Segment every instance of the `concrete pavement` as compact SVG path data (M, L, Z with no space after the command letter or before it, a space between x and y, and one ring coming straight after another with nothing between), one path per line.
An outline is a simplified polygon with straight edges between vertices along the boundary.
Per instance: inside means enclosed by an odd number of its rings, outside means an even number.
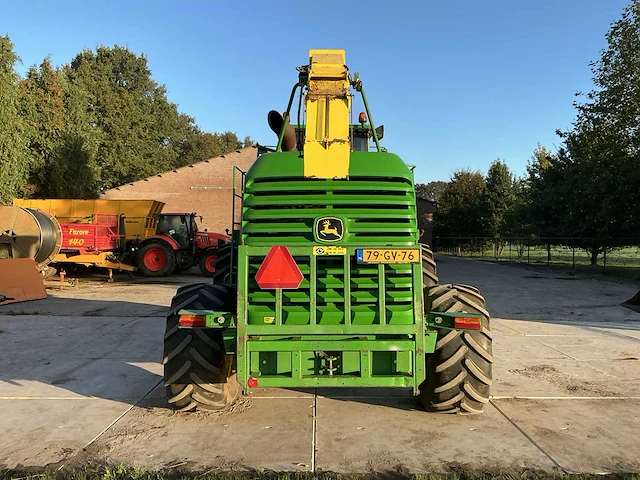
M55 298L54 312L9 316L0 306L0 466L40 466L53 463L69 465L98 459L150 467L215 468L226 470L255 469L354 472L420 472L442 470L454 464L474 469L559 468L569 471L606 472L640 470L640 444L636 441L640 418L640 314L617 306L635 287L604 279L580 278L565 280L555 272L547 273L518 268L447 257L439 259L441 281L462 281L478 285L486 296L492 319L495 355L493 397L483 416L440 415L423 412L407 391L390 389L301 391L277 389L260 391L225 414L175 414L167 407L161 380L161 357L164 320L161 316L146 316L144 312L159 312L169 303L175 284L137 285L133 293L121 282L115 302L109 286L68 292ZM68 315L81 304L83 316ZM20 305L36 310L38 302ZM90 302L100 302L97 314Z

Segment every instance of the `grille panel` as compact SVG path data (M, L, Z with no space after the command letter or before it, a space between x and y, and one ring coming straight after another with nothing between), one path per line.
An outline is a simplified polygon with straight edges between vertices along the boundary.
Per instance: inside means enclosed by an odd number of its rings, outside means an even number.
M411 264L367 265L357 263L354 254L347 257L297 256L293 257L305 277L297 290L282 290L281 311L277 312L277 290L261 290L254 278L265 256L249 256L247 287L247 324L260 325L311 325L315 324L322 325L351 325L414 324L413 279ZM315 283L311 279L311 273L315 261Z
M409 179L401 177L352 177L348 180L318 179L257 178L248 180L245 189L243 203L243 242L247 245L271 245L280 243L293 246L314 244L313 226L316 218L323 216L336 216L342 218L345 224L345 234L341 244L356 244L370 246L402 246L414 244L417 239L417 226L414 187Z

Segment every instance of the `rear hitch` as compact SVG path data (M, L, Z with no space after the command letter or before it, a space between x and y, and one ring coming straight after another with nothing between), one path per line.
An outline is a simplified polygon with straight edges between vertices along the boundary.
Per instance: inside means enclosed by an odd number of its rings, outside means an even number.
M319 363L320 365L319 370L324 374L331 376L338 370L338 365L334 363L338 361L338 357L328 354L324 352L318 352L317 355L320 361Z

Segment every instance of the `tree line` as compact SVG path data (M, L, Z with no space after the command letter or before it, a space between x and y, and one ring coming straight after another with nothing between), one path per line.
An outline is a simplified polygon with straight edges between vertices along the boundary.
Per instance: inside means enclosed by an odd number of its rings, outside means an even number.
M54 66L48 57L39 65L31 66L22 78L14 68L19 60L9 36L0 36L0 203L9 203L14 197L96 198L104 190L223 154L254 143L248 136L241 141L234 132L214 133L203 132L189 115L179 112L177 105L168 100L165 87L153 79L145 57L118 45L79 52L67 65Z
M522 177L516 177L502 159L494 160L485 176L479 171L461 170L454 172L449 181L415 185L417 196L435 201L434 218L434 235L441 237L509 237L548 238L545 244L560 243L583 248L591 254L591 263L595 264L600 253L620 246L640 243L640 0L634 0L623 12L622 17L612 24L606 36L607 44L598 60L590 64L593 75L594 89L585 95L579 92L575 102L576 118L568 131L557 130L561 145L555 153L538 144L527 166L527 173Z

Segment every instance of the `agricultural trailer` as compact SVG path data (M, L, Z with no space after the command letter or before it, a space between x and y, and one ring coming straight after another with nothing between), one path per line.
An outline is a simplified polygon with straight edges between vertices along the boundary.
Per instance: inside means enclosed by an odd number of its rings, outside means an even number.
M0 212L0 224L14 233L6 242L13 256L35 258L44 276L55 275L55 270L50 264L76 264L106 268L110 270L138 270L145 276L163 276L198 264L204 275L211 276L218 247L228 241L228 236L206 231L199 231L195 220L197 215L193 213L161 213L165 203L152 200L109 200L51 199L25 200L15 199L13 207L4 207Z

